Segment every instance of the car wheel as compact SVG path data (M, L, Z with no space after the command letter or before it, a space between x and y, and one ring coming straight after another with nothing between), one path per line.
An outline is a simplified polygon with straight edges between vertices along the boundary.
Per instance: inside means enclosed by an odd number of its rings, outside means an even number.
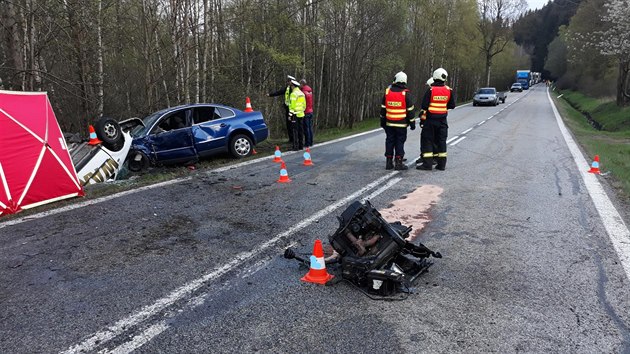
M147 169L149 166L149 160L147 156L143 153L139 151L132 151L128 156L127 162L129 170L133 172L140 172Z
M122 134L122 130L116 121L111 118L103 117L97 121L95 125L95 131L99 139L103 142L103 146L108 149L114 151L119 151L123 147L124 143L124 139Z
M475 102L473 102L473 106L477 106L477 103Z
M243 158L252 155L253 144L251 139L247 136L243 134L238 134L230 140L230 153L236 158Z

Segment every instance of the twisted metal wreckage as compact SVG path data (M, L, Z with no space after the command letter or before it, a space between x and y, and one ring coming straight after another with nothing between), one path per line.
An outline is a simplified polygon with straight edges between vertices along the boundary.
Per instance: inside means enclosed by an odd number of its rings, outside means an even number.
M409 293L413 284L420 275L427 271L433 263L426 259L430 257L443 258L439 252L434 252L422 244L416 245L406 240L413 228L402 225L399 221L388 223L381 215L368 201L362 203L355 201L338 218L340 227L329 237L329 241L336 254L324 260L327 265L334 264L337 271L341 270L341 278L350 282L369 294L384 296L390 296L400 292ZM285 252L285 258L297 260L308 266L310 261L297 255L294 250L288 248Z

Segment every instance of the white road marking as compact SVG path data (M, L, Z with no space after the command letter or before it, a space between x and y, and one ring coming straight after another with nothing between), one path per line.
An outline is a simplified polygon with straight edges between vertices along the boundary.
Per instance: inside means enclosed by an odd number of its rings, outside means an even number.
M145 307L128 317L117 322L111 326L94 334L79 344L71 347L62 353L77 353L90 351L118 336L130 328L141 323L202 287L208 282L214 280L268 249L273 247L283 239L289 237L317 220L322 218L341 206L349 202L386 181L400 172L394 171L376 180L357 191L307 218L293 227L277 235L263 244L257 246L255 250L241 253L235 256L233 260L195 280L188 283L175 290L168 295Z
M135 336L128 342L111 350L103 350L98 353L104 354L127 354L132 352L138 348L145 344L168 328L168 327L164 321L158 323L151 326L146 330L139 334Z
M587 172L589 165L563 122L553 101L550 96L549 90L547 88L547 95L550 102L558 125L583 179L590 196L601 218L605 228L616 252L623 269L628 279L630 279L630 233L621 216L612 203L599 182L596 175Z
M9 226L18 224L32 220L41 218L80 208L86 206L97 204L106 201L143 191L178 183L189 180L193 177L183 177L185 178L176 179L158 183L151 185L140 187L136 189L122 192L99 198L66 206L56 209L54 209L16 219L10 220L0 223L0 229Z
M466 138L465 136L463 137L462 137L456 141L451 144L450 145L450 146L454 146Z
M473 128L470 128L464 131L465 132L460 133L460 135L464 135L469 132L473 130Z
M480 126L484 124L485 122L486 121L481 121L481 122L476 125L479 126ZM493 118L491 117L487 119Z
M370 200L374 198L393 186L394 185L403 179L399 177L390 180L387 184L380 188L375 191L361 200L363 202L367 201L365 200Z
M448 144L452 141L460 137L456 135L456 136L453 137L448 139L446 142Z

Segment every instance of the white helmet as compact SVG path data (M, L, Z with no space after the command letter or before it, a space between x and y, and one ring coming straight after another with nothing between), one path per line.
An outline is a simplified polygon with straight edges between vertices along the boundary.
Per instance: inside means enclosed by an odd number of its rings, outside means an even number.
M448 75L445 69L441 68L439 68L435 70L432 77L434 80L438 80L444 82L447 80Z
M430 86L434 83L434 79L432 77L430 78L426 81L426 83L429 87Z
M394 83L401 83L406 84L407 82L407 75L403 72L401 71L396 74L394 79Z

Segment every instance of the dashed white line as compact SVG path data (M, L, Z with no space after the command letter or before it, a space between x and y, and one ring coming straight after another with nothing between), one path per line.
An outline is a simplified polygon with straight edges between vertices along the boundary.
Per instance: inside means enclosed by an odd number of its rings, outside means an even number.
M481 121L481 122L476 125L479 126L480 126L484 124L485 122L486 121Z
M111 350L103 350L98 353L104 354L127 354L132 352L138 348L145 344L168 328L168 327L164 321L158 323L153 325L146 330L139 334L135 336L128 342Z
M457 135L453 137L448 139L446 142L448 144L452 141L460 137Z
M234 268L251 259L268 249L273 247L283 239L290 236L356 198L379 185L400 172L395 171L376 180L357 191L307 218L293 227L277 235L263 244L257 246L255 250L241 253L235 256L233 260L195 280L188 283L175 290L168 295L145 307L128 317L120 320L111 326L94 334L82 342L68 349L63 353L77 353L91 351L123 333L130 328L143 322L199 289L208 282L214 280L230 271Z
M460 138L459 139L451 144L450 145L450 146L454 146L466 138L465 136Z
M463 132L459 134L462 135L463 135L473 130L473 128L470 128L466 130Z

